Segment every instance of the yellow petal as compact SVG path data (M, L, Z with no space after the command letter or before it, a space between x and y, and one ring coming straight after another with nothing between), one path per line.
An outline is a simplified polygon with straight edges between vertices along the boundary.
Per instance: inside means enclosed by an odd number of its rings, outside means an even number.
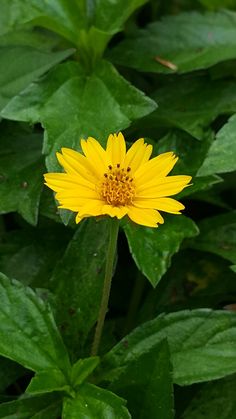
M182 191L188 184L191 180L191 176L179 175L173 176L165 177L156 181L153 181L144 185L140 185L137 187L136 194L136 198L157 198L170 196L178 193Z
M72 211L79 212L83 207L91 202L93 206L100 205L100 207L104 203L99 200L94 200L96 199L90 200L87 198L81 198L81 199L68 201L63 199L59 208L68 209Z
M185 208L183 204L171 198L155 198L153 199L149 198L147 199L135 199L134 204L136 206L140 208L151 208L170 213L176 214L180 214L179 210L180 211Z
M108 159L113 166L120 164L122 167L125 158L126 152L126 145L123 134L120 132L118 135L114 134L109 135L107 143L106 151L107 153Z
M126 155L124 163L125 167L131 167L132 171L132 174L134 174L136 170L150 158L152 151L152 146L144 143L144 138L143 140L142 138L138 140L131 146Z
M70 189L76 189L80 187L95 191L95 185L92 183L88 181L79 175L73 176L66 173L48 173L44 175L44 177L47 186L56 192L57 192Z
M92 167L94 172L97 176L102 177L105 172L106 172L107 168L108 165L106 152L102 147L98 141L91 137L90 137L86 140L81 140L81 147L84 153Z
M86 217L97 216L103 215L103 211L102 210L103 206L103 202L99 201L95 202L87 203L79 209L78 213L76 217L76 223L80 222L82 219Z
M140 167L135 174L135 180L137 184L143 185L148 182L156 180L167 175L171 171L178 159L172 152L167 152L169 153L164 153L150 160Z
M127 214L130 219L136 223L142 225L149 227L158 227L158 223L159 223L163 224L164 221L162 217L159 212L153 209L141 209L130 205L129 209L128 214Z
M78 174L83 177L87 180L93 183L95 182L96 178L90 164L89 163L87 158L79 153L75 151L66 148L62 148L62 154L58 153L57 154L58 161L68 174L76 175Z
M112 217L116 217L119 219L123 218L128 212L129 208L124 206L120 207L116 207L111 205L104 205L103 208L103 214L106 214Z

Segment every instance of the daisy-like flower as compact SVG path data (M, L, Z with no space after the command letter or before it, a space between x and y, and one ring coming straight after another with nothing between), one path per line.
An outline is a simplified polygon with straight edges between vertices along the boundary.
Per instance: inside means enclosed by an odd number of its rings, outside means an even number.
M164 222L163 218L159 211L175 214L179 214L184 209L184 205L169 197L180 192L189 184L191 177L183 175L167 176L174 166L178 159L173 152L164 153L151 159L152 146L145 143L143 138L138 140L126 151L126 145L123 135L120 133L108 136L106 150L101 146L98 141L91 137L86 140L81 140L81 146L83 154L68 148L62 148L61 153L57 153L58 161L64 169L65 173L49 173L45 175L46 185L56 192L56 198L62 208L77 212L76 220L77 224L85 217L108 215L120 219L126 215L135 223L151 227L156 227Z

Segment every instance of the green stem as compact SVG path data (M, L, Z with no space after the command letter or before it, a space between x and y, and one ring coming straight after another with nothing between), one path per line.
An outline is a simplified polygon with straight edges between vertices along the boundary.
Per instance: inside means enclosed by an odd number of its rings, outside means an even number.
M115 255L117 242L119 227L119 220L116 218L112 218L110 221L110 235L107 253L106 265L104 282L102 296L98 318L91 352L91 356L95 356L97 355L100 342L106 314L108 309L108 303L110 294L112 278L113 274L113 270Z

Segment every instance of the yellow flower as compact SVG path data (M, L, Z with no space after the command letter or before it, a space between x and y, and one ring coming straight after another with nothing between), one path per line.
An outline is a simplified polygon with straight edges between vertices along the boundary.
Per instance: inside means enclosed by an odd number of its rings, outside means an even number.
M174 166L178 159L171 151L150 159L153 146L145 144L143 139L138 140L126 151L124 136L120 133L108 136L106 150L94 138L90 137L86 140L81 140L81 147L84 155L69 148L62 148L62 153L57 153L58 160L66 173L49 173L45 175L46 185L56 192L56 198L62 208L77 212L76 220L77 224L85 217L108 215L120 219L126 215L135 223L151 227L156 227L164 222L159 210L178 215L185 205L169 197L182 191L190 183L191 177L183 175L173 176L167 176Z

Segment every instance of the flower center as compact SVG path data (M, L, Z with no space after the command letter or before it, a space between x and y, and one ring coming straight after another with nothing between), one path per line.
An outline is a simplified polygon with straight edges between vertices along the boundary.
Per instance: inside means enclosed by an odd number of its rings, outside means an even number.
M131 175L131 167L124 168L120 168L119 162L115 167L110 165L108 167L108 171L104 175L104 180L102 181L101 188L100 192L103 199L109 204L115 206L120 206L127 205L131 204L135 193L135 188L133 183L133 179Z

